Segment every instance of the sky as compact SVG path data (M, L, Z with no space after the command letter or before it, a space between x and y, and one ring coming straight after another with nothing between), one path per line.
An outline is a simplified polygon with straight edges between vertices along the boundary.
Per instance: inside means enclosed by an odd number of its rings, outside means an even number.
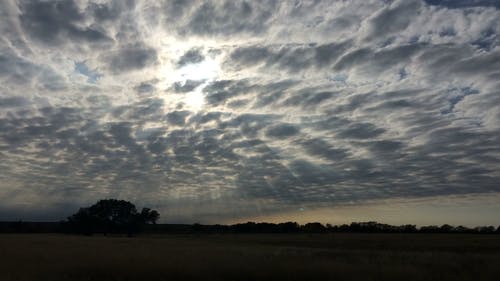
M500 108L500 2L495 0L273 1L22 1L4 0L0 2L0 220L59 220L103 198L117 198L160 210L162 222L234 223L248 220L341 223L372 220L388 223L500 225Z

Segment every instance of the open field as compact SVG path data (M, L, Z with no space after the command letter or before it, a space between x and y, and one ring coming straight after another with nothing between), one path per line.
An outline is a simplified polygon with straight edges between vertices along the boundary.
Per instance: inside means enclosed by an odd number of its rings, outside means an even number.
M420 234L323 234L309 235L305 234L173 235L154 235L131 238L94 236L89 237L54 234L0 234L0 280L8 281L37 280L79 280L83 281L102 280L152 280L364 280L499 280L500 272L500 235Z

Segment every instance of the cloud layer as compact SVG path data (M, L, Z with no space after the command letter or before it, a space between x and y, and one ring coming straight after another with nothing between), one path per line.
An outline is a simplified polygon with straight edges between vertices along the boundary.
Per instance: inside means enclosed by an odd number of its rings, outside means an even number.
M119 197L162 210L166 221L212 221L260 216L305 208L323 208L396 198L420 198L500 192L500 50L499 44L500 16L497 1L228 1L189 1L81 1L3 1L0 5L0 209L3 220L22 216L45 219L65 217L76 208L102 198Z

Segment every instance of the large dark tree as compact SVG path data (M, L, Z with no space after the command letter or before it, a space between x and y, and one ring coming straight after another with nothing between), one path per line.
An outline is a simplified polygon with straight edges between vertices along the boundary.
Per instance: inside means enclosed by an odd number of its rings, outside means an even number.
M66 225L68 226L70 231L89 235L98 232L105 234L110 233L126 233L131 236L134 233L139 232L144 224L152 223L155 224L159 217L159 212L144 207L139 214L134 204L124 200L106 199L99 201L90 207L82 208L76 213L68 218Z

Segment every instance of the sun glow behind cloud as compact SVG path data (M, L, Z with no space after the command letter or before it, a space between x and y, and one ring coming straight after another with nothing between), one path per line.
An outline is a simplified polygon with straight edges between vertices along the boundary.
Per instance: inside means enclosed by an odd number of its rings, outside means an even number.
M196 112L204 109L205 101L205 95L203 92L203 88L220 78L222 73L221 66L221 57L216 54L208 54L202 57L198 61L184 63L180 66L177 61L170 59L173 57L178 57L199 45L194 45L183 43L181 39L173 38L169 38L169 44L162 51L162 56L166 58L162 60L159 70L161 80L159 84L162 90L160 95L167 103L175 107L180 104L184 105L185 109ZM182 88L187 87L189 83L196 83L196 86L188 91L182 93L182 96L172 100L171 85L175 85ZM197 44L204 43L196 41ZM177 48L173 48L170 46L177 46ZM213 46L214 42L209 42Z
M175 71L174 75L176 82L186 82L187 80L202 81L211 81L215 80L218 76L220 71L220 67L219 60L212 58L207 58L200 62L196 63L188 64L182 67Z
M202 110L205 104L205 96L202 89L218 78L220 71L219 61L217 59L209 58L199 63L191 64L182 67L176 71L176 82L183 86L189 81L203 81L202 83L191 91L186 93L182 101L188 109L195 111Z

